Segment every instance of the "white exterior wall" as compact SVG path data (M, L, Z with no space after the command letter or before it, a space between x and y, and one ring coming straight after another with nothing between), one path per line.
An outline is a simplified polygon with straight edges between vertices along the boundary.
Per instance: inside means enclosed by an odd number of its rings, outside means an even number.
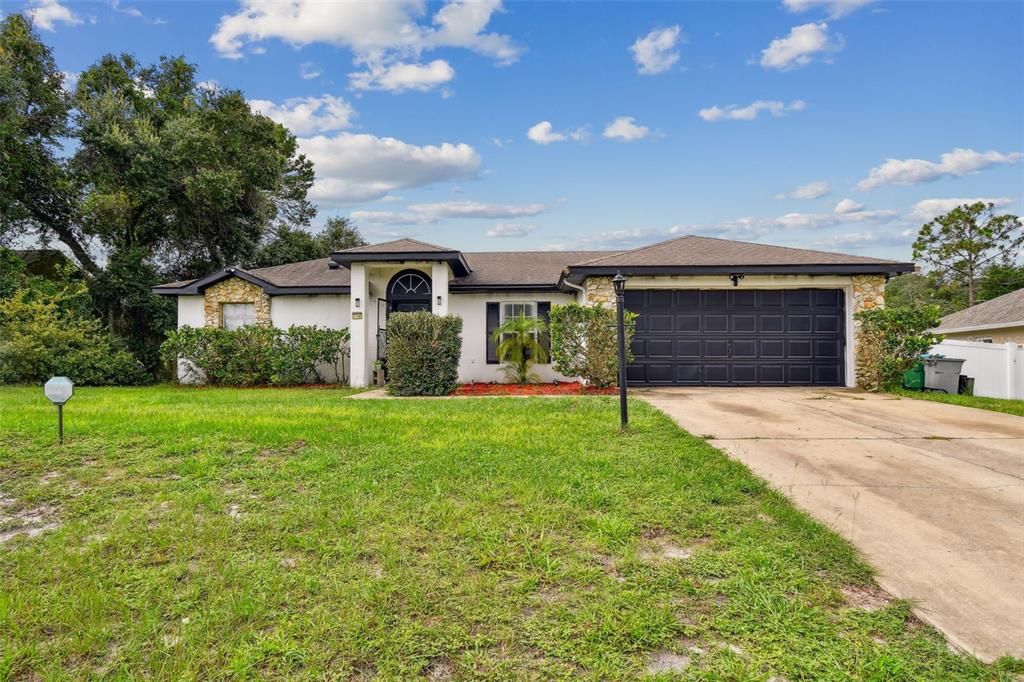
M853 314L854 310L853 276L822 275L747 275L734 287L727 275L696 275L692 276L668 276L628 277L626 284L626 289L789 289L806 288L839 289L844 290L845 304L845 379L847 387L856 387L856 381Z
M177 329L187 326L194 328L203 328L205 323L204 296L177 296ZM189 370L193 367L186 361L180 358L177 362L177 376L182 383L195 383L199 381L199 377Z
M333 329L348 328L350 313L350 295L329 295L319 294L317 295L284 295L271 297L271 321L274 327L285 329L294 325L315 326Z
M189 326L195 328L201 328L205 326L204 296L199 295L193 296L177 296L177 326L179 329L185 326Z
M287 330L291 326L314 326L332 329L348 328L350 316L350 295L334 295L318 294L316 295L280 295L271 297L271 322L274 327ZM337 381L336 370L332 365L320 365L316 368L327 381ZM350 372L350 361L345 363L345 375Z
M479 382L507 382L507 378L501 370L501 364L486 364L486 303L491 302L537 302L548 301L555 305L563 304L576 300L574 295L554 292L526 293L506 293L454 294L450 296L449 313L463 318L462 349L459 367L459 379L460 383ZM545 382L574 380L555 372L550 364L534 366L534 372Z

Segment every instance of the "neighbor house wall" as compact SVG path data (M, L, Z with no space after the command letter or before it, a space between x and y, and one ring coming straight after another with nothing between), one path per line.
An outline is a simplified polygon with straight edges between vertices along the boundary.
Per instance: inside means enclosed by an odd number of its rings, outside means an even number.
M735 288L756 289L784 289L807 288L838 289L844 291L846 322L845 326L846 334L845 380L848 386L857 386L856 339L856 327L853 315L860 310L884 304L885 276L813 275L746 275ZM627 278L626 289L731 289L735 287L727 275L678 275L674 276L632 276ZM615 305L614 291L610 277L590 277L583 281L583 302Z
M487 364L486 357L487 338L486 325L486 303L491 302L540 302L547 301L554 305L564 304L575 300L575 295L555 292L509 293L452 294L450 298L449 313L461 317L463 321L462 348L459 366L459 379L460 383L479 382L504 382L508 381L499 364ZM535 366L534 371L543 382L574 380L559 374L549 363Z
M955 332L939 332L944 338L952 340L975 341L986 339L991 339L991 343L999 344L1012 343L1024 344L1024 326L1008 327Z

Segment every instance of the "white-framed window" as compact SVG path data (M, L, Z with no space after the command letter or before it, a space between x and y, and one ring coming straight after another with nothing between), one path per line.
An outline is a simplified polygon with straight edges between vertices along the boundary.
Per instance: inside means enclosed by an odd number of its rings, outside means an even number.
M256 320L255 304L251 303L224 303L221 310L222 314L222 326L225 330L233 331L243 326L256 324Z
M506 320L518 317L522 315L528 318L537 318L537 306L535 302L504 302L501 306L500 323L504 323Z

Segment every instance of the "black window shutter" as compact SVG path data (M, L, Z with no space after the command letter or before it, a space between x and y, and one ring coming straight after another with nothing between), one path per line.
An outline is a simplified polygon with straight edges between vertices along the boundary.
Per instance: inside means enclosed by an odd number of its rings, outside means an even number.
M551 303L548 301L542 301L537 303L537 312L538 318L542 320L545 324L549 324L550 320L550 313ZM540 335L540 342L546 351L549 358L548 362L550 363L551 342L549 333L544 333Z
M499 303L495 302L486 302L486 364L498 364L498 359L496 349L497 345L493 338L493 333L500 325L500 316Z

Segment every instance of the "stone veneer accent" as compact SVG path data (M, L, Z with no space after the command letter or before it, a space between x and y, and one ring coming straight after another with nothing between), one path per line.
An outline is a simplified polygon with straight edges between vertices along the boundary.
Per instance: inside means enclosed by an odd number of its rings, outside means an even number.
M587 304L600 303L606 305L614 305L615 301L614 287L611 277L588 277L583 283Z
M881 275L856 275L852 277L853 299L853 314L866 310L884 307L886 279ZM867 359L862 351L863 347L861 343L861 323L854 318L854 342L856 387L867 389L877 389L877 377L867 372Z
M270 306L270 296L265 293L262 288L238 277L232 277L207 287L204 293L204 315L206 327L218 327L222 325L221 304L228 303L254 303L258 325L271 325Z

